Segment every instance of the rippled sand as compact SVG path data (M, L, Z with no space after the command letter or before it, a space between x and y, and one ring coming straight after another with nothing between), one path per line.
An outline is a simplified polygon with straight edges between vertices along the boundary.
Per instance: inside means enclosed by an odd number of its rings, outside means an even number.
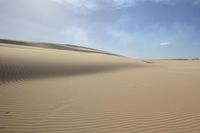
M167 133L200 132L200 108L199 104L200 98L200 61L196 60L139 60L135 60L91 49L76 47L72 49L62 49L42 47L36 47L25 45L21 45L4 43L0 43L0 133L36 133L34 132L59 133L121 133L152 133L159 132Z

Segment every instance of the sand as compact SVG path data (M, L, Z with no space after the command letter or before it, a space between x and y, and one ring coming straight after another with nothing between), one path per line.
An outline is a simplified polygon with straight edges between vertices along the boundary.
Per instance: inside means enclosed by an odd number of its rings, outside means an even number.
M157 133L167 133L200 132L200 108L199 104L200 98L200 61L196 60L140 60L109 54L109 53L92 49L93 52L86 48L70 46L74 49L60 49L34 46L0 43L0 133L74 133ZM76 50L77 49L82 49L82 51Z

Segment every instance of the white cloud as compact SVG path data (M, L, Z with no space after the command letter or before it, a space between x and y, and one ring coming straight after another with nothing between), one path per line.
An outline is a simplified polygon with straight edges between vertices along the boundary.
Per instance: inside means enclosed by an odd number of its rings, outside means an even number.
M88 35L87 29L86 31L84 28L75 26L72 26L67 28L62 32L62 34L66 40L70 40L70 41L69 43L78 45L82 44L81 45L89 44L90 42Z
M171 44L168 42L162 42L161 41L160 46L166 46Z
M51 0L51 1L61 4L65 1L62 0Z
M133 43L135 38L134 33L131 33L125 30L117 28L118 27L113 26L113 27L108 29L105 31L109 37L113 42L110 42L116 45L120 45L124 47L125 47L131 43Z
M98 7L99 5L97 0L50 0L59 4L61 4L68 7L69 8L76 8L78 10L82 11L82 9L91 10L97 10L100 8Z
M135 4L138 0L112 0L112 4L116 5L117 6L127 5L131 5Z
M169 4L171 5L175 0L174 1L170 0L112 0L108 1L100 0L50 0L59 4L61 4L68 7L69 8L79 10L81 12L82 12L84 8L84 10L95 11L102 10L106 8L106 7L121 8L132 7L139 4L146 2L152 2L156 3Z
M136 5L139 4L146 2L160 3L165 4L173 5L173 2L176 0L171 1L173 0L112 0L112 3L117 6L122 7L131 7Z

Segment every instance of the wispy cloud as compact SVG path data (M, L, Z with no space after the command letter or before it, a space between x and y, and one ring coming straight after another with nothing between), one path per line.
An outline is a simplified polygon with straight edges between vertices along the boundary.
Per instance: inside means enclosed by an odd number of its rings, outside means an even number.
M88 10L94 11L99 9L99 5L100 7L98 0L50 0L53 2L64 5L65 6L69 9L73 9L78 10L81 12L83 12L83 10L87 11Z
M108 1L96 0L50 0L59 4L61 4L67 6L69 8L80 8L76 10L78 10L83 9L92 11L101 10L105 9L107 7L120 8L124 8L136 6L136 5L141 4L147 2L159 3L166 4L171 4L175 1L177 1L178 0L171 1L173 0L112 0Z
M90 40L91 42L91 38L89 38L87 30L82 27L74 26L70 26L72 27L69 27L64 30L63 29L62 35L67 39L65 40L70 40L68 43L79 45L81 44L84 45L91 43Z
M162 42L161 41L160 46L166 46L171 44L168 42Z
M112 0L112 1L115 5L122 6L126 5L127 6L134 6L138 4L140 4L146 2L160 3L165 4L171 4L175 1L178 1L176 0L171 1L173 0Z

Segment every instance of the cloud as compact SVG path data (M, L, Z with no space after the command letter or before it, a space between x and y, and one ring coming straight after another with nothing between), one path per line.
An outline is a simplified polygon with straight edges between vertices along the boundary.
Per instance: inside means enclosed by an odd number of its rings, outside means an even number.
M135 5L138 0L112 0L111 3L112 4L115 6L120 7L118 6L122 7L120 6L125 7Z
M127 5L132 6L146 2L160 3L165 4L172 4L173 1L171 0L112 0L112 2L116 5L120 6L124 5L129 6ZM175 1L177 0L173 0Z
M65 36L63 37L67 39L65 40L69 40L71 41L67 43L69 43L78 45L82 44L80 45L84 45L88 44L87 45L91 43L91 37L90 39L87 31L85 28L76 26L72 26L70 27L69 27L62 31L62 36Z
M51 0L51 1L61 4L63 4L64 1L62 0Z
M99 8L98 0L50 0L53 2L64 5L64 6L68 6L66 7L73 9L71 8L76 8L76 10L81 10L82 12L82 9L87 10L98 10Z
M171 44L168 42L162 42L161 41L160 46L166 46Z
M166 4L171 4L175 1L177 1L178 0L171 1L173 0L112 0L108 1L96 0L51 0L51 1L56 3L61 4L68 7L69 8L73 9L74 8L80 11L81 13L83 9L86 10L91 11L95 11L102 10L109 7L109 8L111 7L116 9L117 8L122 8L133 7L139 4L141 4L147 2L159 3Z

